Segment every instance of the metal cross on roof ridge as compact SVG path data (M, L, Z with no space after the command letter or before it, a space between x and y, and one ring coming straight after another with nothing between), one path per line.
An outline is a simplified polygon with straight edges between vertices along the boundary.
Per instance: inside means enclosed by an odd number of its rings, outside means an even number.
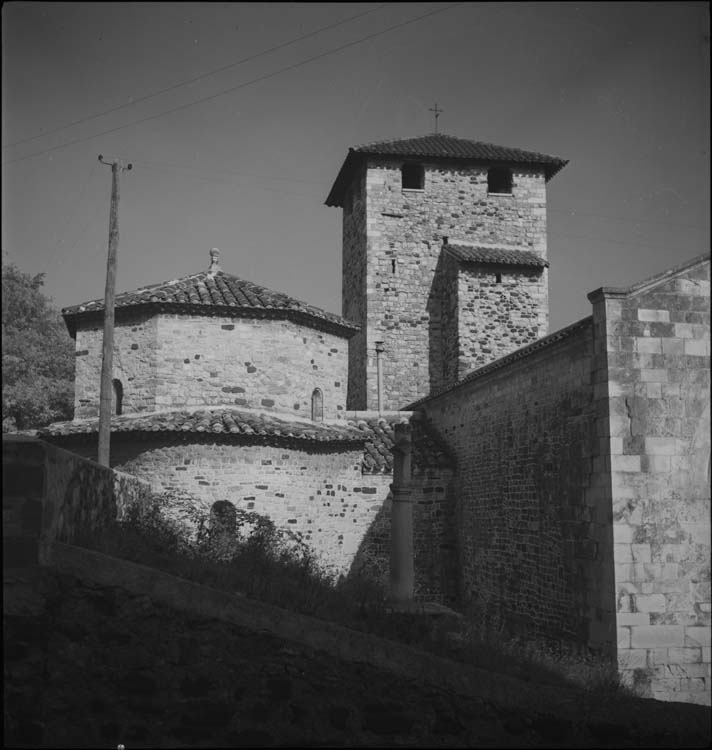
M445 110L439 109L437 103L435 103L434 108L429 108L429 112L430 111L435 113L435 133L439 132L438 131L438 120L439 114L440 114Z

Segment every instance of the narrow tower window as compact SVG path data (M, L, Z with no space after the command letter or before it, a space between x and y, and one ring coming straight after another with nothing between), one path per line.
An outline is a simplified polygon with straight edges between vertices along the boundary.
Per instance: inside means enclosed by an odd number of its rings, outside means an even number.
M402 188L407 189L424 189L424 169L422 165L415 163L408 163L403 165L401 169L402 179Z
M113 413L116 415L121 415L123 410L123 387L121 381L117 379L113 379L112 383L113 385L113 398L114 404Z
M505 168L493 168L488 169L488 193L505 194L512 194L512 175L510 170Z
M396 261L395 259L391 259L392 274L395 274L396 270Z
M312 394L311 409L311 417L313 421L323 421L323 396L322 392L319 388L315 388Z
M497 284L501 284L502 282L502 274L500 273L496 273L495 275L495 279Z

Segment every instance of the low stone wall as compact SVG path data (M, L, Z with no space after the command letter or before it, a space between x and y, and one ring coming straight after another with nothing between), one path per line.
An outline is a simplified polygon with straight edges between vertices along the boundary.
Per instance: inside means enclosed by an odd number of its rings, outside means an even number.
M145 500L150 490L149 485L139 479L113 470L32 437L3 435L3 493L4 549L6 564L18 564L24 561L35 561L42 556L44 547L56 540L69 543L91 546L93 541L109 523L122 516L128 504Z

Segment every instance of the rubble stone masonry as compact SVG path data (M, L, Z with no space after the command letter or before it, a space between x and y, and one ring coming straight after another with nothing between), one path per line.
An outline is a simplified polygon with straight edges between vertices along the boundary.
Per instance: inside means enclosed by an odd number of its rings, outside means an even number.
M123 413L220 405L275 409L303 417L311 417L311 398L315 387L323 392L324 417L335 417L346 406L348 339L285 320L166 314L117 320L114 350L114 377L123 383ZM98 413L101 363L102 327L84 325L76 331L76 363L75 418L95 417Z
M515 355L479 371L446 392L425 400L421 405L429 421L455 454L458 468L454 481L461 601L471 604L481 631L588 646L612 656L614 643L610 514L591 491L592 473L602 461L596 427L591 378L593 344L591 320L587 319L552 337L545 345L532 346L525 356Z
M469 372L543 337L548 331L548 315L547 270L514 266L452 263L445 276L442 323L443 338L441 359L443 371L440 386L450 385L463 377Z
M546 193L544 172L514 169L512 194L494 195L487 193L487 167L424 162L424 188L420 190L401 188L401 161L373 158L354 181L344 205L343 315L363 327L351 343L365 367L351 369L349 409L376 408L376 386L375 341L384 340L384 408L400 408L440 385L440 302L433 289L445 235L451 242L504 244L532 251L546 259ZM508 330L510 322L497 317L492 339ZM502 354L493 352L490 361Z

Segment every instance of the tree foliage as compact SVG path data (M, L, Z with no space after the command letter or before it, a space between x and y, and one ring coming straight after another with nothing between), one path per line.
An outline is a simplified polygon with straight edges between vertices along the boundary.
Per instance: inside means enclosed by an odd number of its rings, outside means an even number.
M3 433L13 427L20 429L38 428L57 420L71 419L73 414L74 368L73 343L58 312L41 290L44 282L44 274L31 275L22 272L14 264L2 262L2 401Z

